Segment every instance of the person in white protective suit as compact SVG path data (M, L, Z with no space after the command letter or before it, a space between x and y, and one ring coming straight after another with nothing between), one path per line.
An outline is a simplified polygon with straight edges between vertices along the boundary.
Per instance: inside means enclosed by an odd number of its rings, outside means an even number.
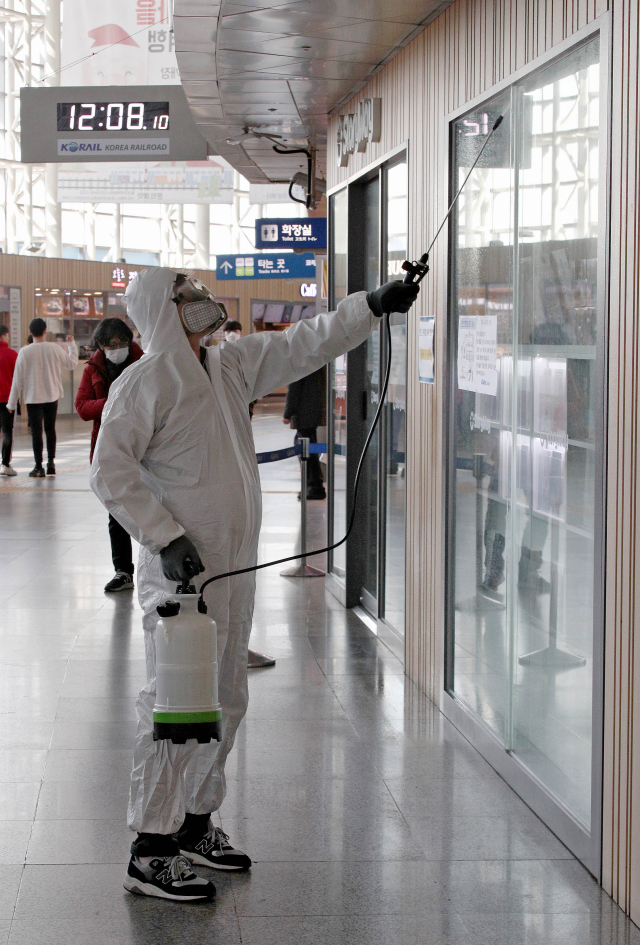
M191 863L224 870L247 869L252 863L209 818L225 798L224 766L247 706L247 652L254 602L255 572L213 582L205 590L207 609L217 624L222 741L199 744L194 738L181 745L153 738L156 664L155 647L156 606L173 593L177 582L201 573L201 579L256 564L262 496L247 404L302 377L365 341L384 312L408 310L418 294L418 286L392 282L371 293L359 292L341 301L336 312L296 323L284 332L255 333L226 346L201 348L200 341L220 323L220 310L205 286L169 269L144 269L126 290L128 314L138 329L145 354L111 386L91 469L91 487L110 513L141 544L138 569L138 597L142 608L148 682L137 699L138 727L135 742L127 823L136 833L124 887L133 892L180 900L207 899L216 894L214 885L192 873Z

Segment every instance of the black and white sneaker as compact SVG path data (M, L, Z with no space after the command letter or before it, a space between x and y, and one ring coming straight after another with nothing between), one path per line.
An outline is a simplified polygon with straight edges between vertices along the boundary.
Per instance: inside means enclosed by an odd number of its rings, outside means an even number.
M247 871L251 866L251 859L244 853L233 848L229 841L229 837L220 828L212 826L210 830L203 835L195 836L187 832L178 832L175 836L180 845L180 852L196 865L227 871Z
M134 588L133 576L123 571L117 571L113 579L106 584L104 588L104 592L116 592Z
M210 882L196 875L191 868L191 863L183 856L178 855L167 857L140 857L132 856L124 879L124 888L135 894L143 895L178 901L212 900L216 893L215 886Z

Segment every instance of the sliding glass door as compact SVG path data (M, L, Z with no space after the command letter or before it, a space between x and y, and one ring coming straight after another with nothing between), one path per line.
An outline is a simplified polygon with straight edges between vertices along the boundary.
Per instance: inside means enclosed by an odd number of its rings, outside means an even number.
M600 218L600 49L597 37L455 122L453 187L462 183L498 115L506 116L482 156L457 207L452 237L450 485L447 688L476 718L534 783L589 837L592 830L592 786L594 669L602 655L593 651L599 622L601 485L603 472L603 314L596 304L602 222Z

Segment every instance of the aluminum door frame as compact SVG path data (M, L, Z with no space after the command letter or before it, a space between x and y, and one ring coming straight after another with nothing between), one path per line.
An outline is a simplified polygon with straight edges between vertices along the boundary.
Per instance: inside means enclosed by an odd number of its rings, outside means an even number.
M349 575L349 564L353 559L351 538L347 544L346 567L347 573L343 581L331 571L329 563L325 584L328 590L346 607L355 607L360 612L362 605L367 609L363 612L367 626L375 632L395 654L404 660L404 644L405 636L401 635L379 615L380 589L384 590L381 580L384 576L384 565L382 558L386 536L386 522L380 523L380 515L386 504L386 496L381 496L383 489L383 478L378 474L377 578L377 593L374 606L374 598L359 584L355 589ZM379 229L380 251L380 278L386 257L386 248L383 237L386 214L385 200L386 192L385 169L404 157L409 173L409 142L405 141L352 175L347 179L327 192L328 210L331 215L331 197L346 188L350 191L353 185L363 184L378 173L380 179ZM328 526L333 529L333 422L332 403L327 402L328 440ZM383 411L378 432L378 443L382 440L387 427ZM329 240L328 265L332 266L332 220L328 227ZM349 292L349 276L352 271L349 258L350 246L348 242L347 267ZM349 378L353 375L347 370L347 404L349 404ZM350 225L351 215L351 199L348 200L348 219ZM406 521L407 511L405 502L404 518L406 551ZM327 387L329 399L332 388L331 378ZM378 473L381 467L380 450L378 456ZM406 584L405 580L405 615L406 611ZM384 345L380 344L380 358ZM372 604L376 616L371 615ZM407 234L409 238L410 230L407 224ZM347 425L349 415L349 405L347 410ZM329 287L333 283L329 275ZM347 476L347 488L351 485ZM335 301L330 297L330 305ZM407 344L407 368L408 364L408 348ZM408 213L410 204L408 199Z

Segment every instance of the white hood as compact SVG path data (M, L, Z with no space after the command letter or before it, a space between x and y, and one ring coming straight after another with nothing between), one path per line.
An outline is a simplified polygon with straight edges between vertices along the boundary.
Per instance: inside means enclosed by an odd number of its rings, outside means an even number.
M160 267L144 269L130 281L125 294L128 317L133 321L141 336L141 346L147 355L163 353L177 346L190 350L189 342L179 317L176 304L172 300L176 271Z

